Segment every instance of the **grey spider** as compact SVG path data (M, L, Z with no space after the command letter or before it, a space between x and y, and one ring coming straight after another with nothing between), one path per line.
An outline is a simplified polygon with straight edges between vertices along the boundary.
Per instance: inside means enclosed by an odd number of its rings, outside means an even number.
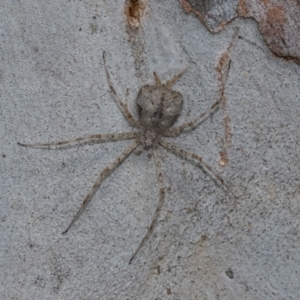
M160 210L163 204L165 196L165 189L160 156L158 148L160 146L184 158L194 160L216 180L220 182L234 197L236 197L229 187L219 175L199 156L193 153L187 151L175 145L164 139L164 137L176 137L186 130L195 128L207 118L212 113L216 110L222 99L224 91L226 77L229 69L229 62L227 65L227 69L221 77L222 83L220 93L220 99L212 104L211 107L196 118L190 121L185 121L181 125L173 127L182 111L183 101L183 96L178 92L170 89L176 82L187 70L187 68L182 71L166 83L162 83L158 75L154 72L155 85L146 85L140 88L136 100L138 119L133 116L129 110L127 102L127 95L125 102L121 101L112 84L105 58L105 52L103 52L103 59L109 87L119 108L130 126L137 129L136 131L110 134L96 134L82 137L77 139L43 144L28 144L18 143L18 145L35 148L61 148L79 144L126 140L133 139L134 141L109 165L102 171L85 198L80 208L63 234L69 230L88 204L104 179L115 169L135 150L139 152L152 149L154 159L159 190L159 200L150 225L147 232L129 261L130 264L152 232L158 218Z

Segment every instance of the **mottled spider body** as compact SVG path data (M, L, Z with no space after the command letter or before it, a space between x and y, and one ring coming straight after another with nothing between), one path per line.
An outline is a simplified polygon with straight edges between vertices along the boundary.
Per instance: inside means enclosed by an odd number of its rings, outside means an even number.
M165 83L162 83L157 74L154 71L155 85L145 85L140 89L136 100L138 120L131 113L126 102L121 101L112 84L105 59L105 53L103 53L103 59L109 87L120 109L130 126L137 129L136 131L120 133L106 134L95 134L72 140L46 144L37 144L31 145L18 143L21 145L36 148L61 148L86 143L104 142L126 140L133 139L134 141L109 165L101 172L85 198L80 208L63 234L69 230L91 200L96 191L104 179L115 169L134 151L146 149L151 149L153 154L154 159L159 190L159 200L150 225L146 234L137 248L130 260L131 262L152 232L158 218L160 210L163 204L165 195L165 188L161 165L161 160L158 148L160 146L184 158L191 159L195 161L208 173L217 181L221 183L231 194L235 195L221 177L199 156L193 153L187 151L169 142L163 137L176 137L187 129L193 129L206 119L219 105L223 96L226 78L229 69L229 58L227 64L222 61L222 66L228 68L228 70L220 75L223 83L220 92L220 98L208 109L196 118L188 122L184 122L178 126L173 126L182 112L183 104L183 98L182 94L171 89L177 80L185 73L187 69L184 70Z
M162 134L168 129L176 122L178 118L181 113L183 105L183 96L179 92L172 90L167 87L163 85L159 86L155 85L148 85L141 88L139 92L136 100L140 125L146 129L153 129Z
M148 150L151 147L157 145L159 137L175 123L182 110L183 104L183 96L178 92L172 90L158 81L155 85L148 85L144 86L140 89L136 100L138 115L138 121L141 128L139 138L140 142L144 149ZM157 75L154 76L158 79Z

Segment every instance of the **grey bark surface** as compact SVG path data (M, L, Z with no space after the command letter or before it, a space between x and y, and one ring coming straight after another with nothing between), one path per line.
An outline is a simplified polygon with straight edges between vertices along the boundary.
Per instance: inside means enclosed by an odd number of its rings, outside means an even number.
M299 299L300 231L300 175L299 164L300 66L274 56L266 46L254 20L235 20L216 36L208 32L198 19L185 13L177 1L148 1L140 26L135 32L128 29L123 1L71 1L54 0L48 3L30 0L17 2L5 0L1 2L0 21L0 135L1 271L0 299L277 299ZM102 56L104 50L114 86L123 101L129 87L129 106L136 116L135 99L140 86L154 83L153 70L165 81L188 66L188 72L172 87L184 96L183 112L176 124L182 123L189 110L191 120L212 105L218 96L216 63L230 42L236 26L240 27L240 36L230 52L232 62L225 91L226 109L221 107L195 130L172 140L176 144L203 157L227 182L239 199L234 199L198 167L160 148L166 193L166 197L157 226L130 266L128 261L146 232L157 204L159 195L153 159L144 152L139 156L132 155L105 180L84 212L66 235L61 234L73 217L99 173L132 142L126 141L81 146L63 150L49 150L22 148L17 143L44 143L70 139L91 134L131 131L115 103L108 86ZM222 167L219 162L222 150L227 152L228 162ZM225 130L231 133L231 144L224 141Z

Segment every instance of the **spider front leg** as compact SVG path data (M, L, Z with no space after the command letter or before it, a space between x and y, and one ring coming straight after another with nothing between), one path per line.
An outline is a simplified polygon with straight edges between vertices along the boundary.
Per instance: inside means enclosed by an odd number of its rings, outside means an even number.
M105 54L105 50L103 53L103 57L104 65L107 77L107 79L110 90L114 96L114 98L119 108L120 109L129 125L133 127L139 127L139 123L138 120L136 120L129 110L127 102L127 100L124 104L120 99L114 88L112 83L110 77L107 65L106 66ZM128 96L128 91L127 89L126 100Z
M173 78L169 80L164 84L167 88L171 89L172 86L185 74L188 69L188 67L187 67L178 74L173 77Z
M219 99L209 108L207 110L191 121L187 121L182 124L182 125L171 128L163 134L165 135L163 136L170 137L176 137L185 130L188 129L193 129L198 126L211 114L215 111L221 102L223 100L224 96L225 87L228 76L231 61L230 60L228 56L228 61L225 62L227 63L223 63L222 68L219 70L220 74L219 79L221 83L220 86L219 95ZM221 61L219 61L220 65Z
M188 69L188 67L187 67L178 74L176 75L171 79L164 84L161 81L159 77L156 72L153 72L154 77L155 81L155 85L158 86L162 86L162 85L167 87L167 88L171 89L172 86L185 74Z
M195 154L190 152L183 149L178 146L168 142L162 139L160 139L159 144L165 148L165 149L169 150L177 155L179 155L186 159L193 159L200 163L200 164L211 176L216 178L236 199L237 197L225 182L203 159L203 158Z
M99 187L102 182L107 176L110 173L124 162L124 161L136 148L139 144L140 143L136 140L127 148L109 165L101 172L91 189L84 200L80 208L65 231L61 233L64 234L68 232L68 231L72 226L86 207Z
M62 141L51 143L28 144L20 143L18 142L19 145L26 147L34 148L51 149L57 149L57 147L59 147L58 149L61 149L70 147L75 146L79 144L81 145L91 143L96 143L114 141L119 141L132 139L137 137L138 133L139 132L123 132L125 133L103 134L96 134L78 138L70 140Z
M211 114L215 111L224 98L225 88L231 64L230 55L230 51L234 44L238 36L239 28L236 28L230 44L225 51L220 57L217 64L216 69L218 77L219 85L219 98L211 107L194 119L192 121L186 122L179 126L171 128L166 132L165 131L164 136L169 137L176 137L182 132L186 129L193 129L199 125ZM171 81L166 84L171 84L172 79ZM175 78L173 80L175 80L176 76Z
M220 100L222 99L220 99L217 101L208 109L199 116L191 121L187 121L182 124L182 125L171 128L163 134L165 135L163 136L170 137L176 137L182 133L185 129L193 129L199 125L212 113L216 110L221 101Z
M162 170L161 165L161 160L160 155L157 148L153 147L152 150L154 158L156 169L157 180L159 189L159 200L153 217L150 225L146 234L135 252L132 256L129 262L129 264L130 264L151 234L157 221L159 214L159 213L164 202L165 194L165 189Z

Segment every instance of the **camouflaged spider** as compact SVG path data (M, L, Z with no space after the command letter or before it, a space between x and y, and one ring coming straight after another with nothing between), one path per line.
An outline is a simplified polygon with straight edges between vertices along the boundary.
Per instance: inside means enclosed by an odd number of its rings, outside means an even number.
M127 103L127 96L125 103L121 101L114 88L111 81L105 58L105 52L103 52L103 59L109 87L119 108L130 126L137 129L137 131L111 134L96 134L83 137L72 140L46 144L27 144L17 143L22 146L37 148L59 148L92 142L96 143L101 142L126 140L133 139L134 141L109 165L101 172L91 189L85 198L80 208L63 234L69 230L91 200L94 194L99 187L104 178L115 169L134 151L152 150L155 163L159 192L159 200L149 228L146 234L129 261L130 264L152 232L159 216L159 212L163 204L165 195L165 188L161 165L161 159L158 150L158 145L170 151L187 159L193 159L214 178L218 181L235 197L235 195L221 177L213 171L211 167L199 156L183 149L167 141L162 137L176 137L184 131L188 129L193 129L206 119L218 106L221 102L224 91L226 76L222 76L222 84L220 92L220 99L211 105L212 106L196 118L189 122L185 121L182 125L172 127L181 113L183 104L183 96L178 92L170 89L177 80L186 72L187 68L182 71L166 83L162 83L158 75L154 72L155 85L144 85L139 91L136 101L138 117L138 120L130 113ZM227 76L229 68L229 64L226 73Z

